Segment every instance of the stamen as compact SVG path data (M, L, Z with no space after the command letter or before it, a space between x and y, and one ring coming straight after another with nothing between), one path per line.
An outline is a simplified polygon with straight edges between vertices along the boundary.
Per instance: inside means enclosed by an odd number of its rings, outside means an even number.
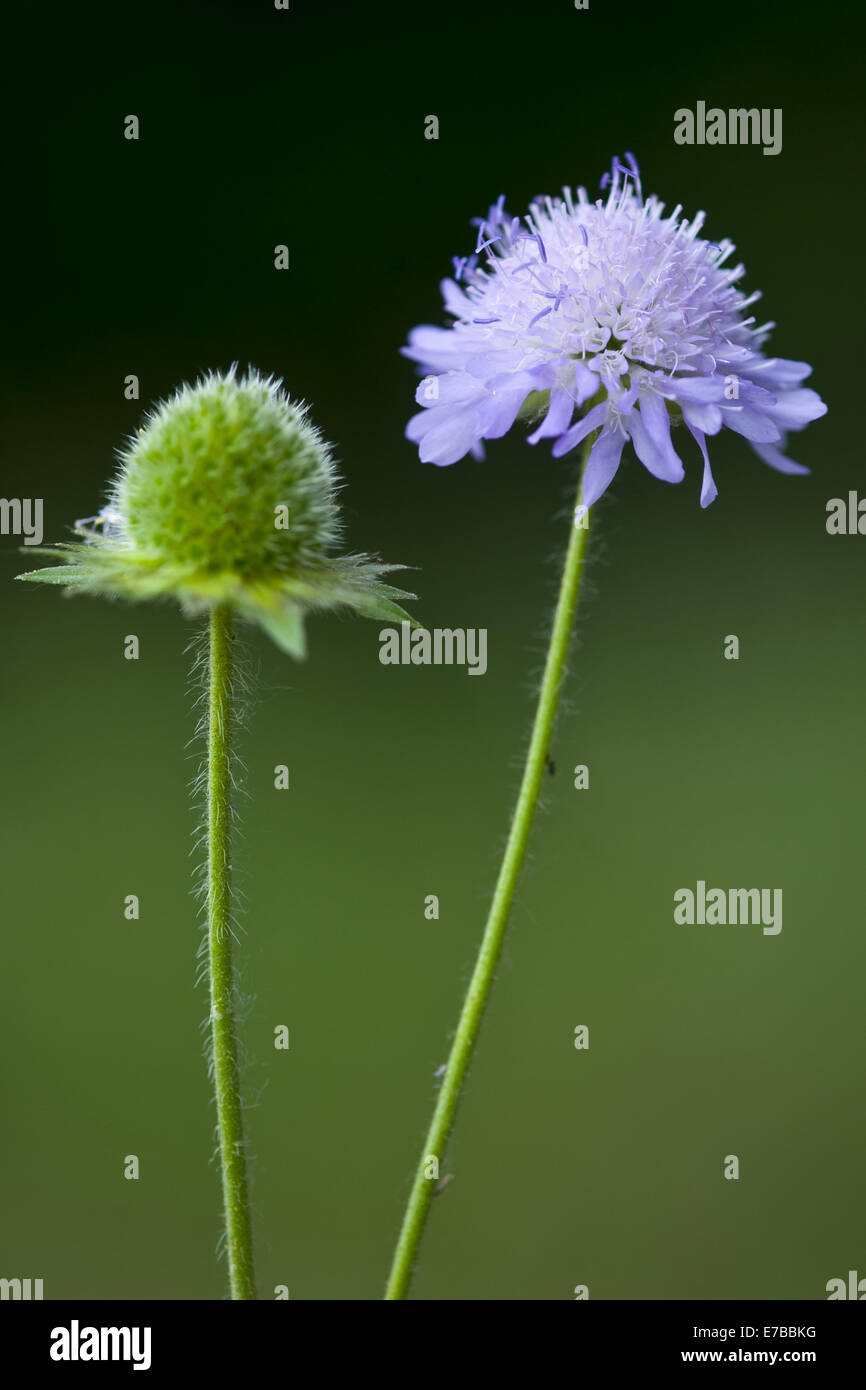
M547 261L546 250L542 239L539 234L523 230L518 235L515 240L529 239L534 241L537 245L542 262L546 265Z
M475 249L475 254L478 255L496 242L502 240L500 236L493 237L487 240L482 240L485 228L483 224L479 231L478 240Z

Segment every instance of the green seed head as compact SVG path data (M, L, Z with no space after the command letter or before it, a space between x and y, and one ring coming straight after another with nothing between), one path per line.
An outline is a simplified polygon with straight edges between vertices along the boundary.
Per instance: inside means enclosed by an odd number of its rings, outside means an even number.
M97 518L75 524L79 539L45 551L64 563L20 576L27 580L128 599L174 598L191 614L224 604L263 628L284 650L299 658L305 653L304 618L309 611L344 608L371 618L412 621L396 601L414 596L382 582L385 573L402 566L385 565L366 555L335 556L330 553L340 533L335 494L339 483L329 447L307 417L306 408L291 401L278 383L251 371L241 379L232 372L206 375L193 387L185 386L154 410L120 456L120 468L107 505Z
M112 507L121 528L137 551L167 560L189 573L226 574L254 580L292 572L320 562L339 536L334 466L329 448L307 417L305 408L290 401L278 385L253 373L239 380L232 374L208 376L192 388L186 387L156 409L123 454Z

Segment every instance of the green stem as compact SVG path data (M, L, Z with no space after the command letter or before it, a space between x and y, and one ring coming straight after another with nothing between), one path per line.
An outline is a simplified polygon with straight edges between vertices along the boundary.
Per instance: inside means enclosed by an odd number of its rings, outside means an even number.
M234 995L231 947L231 777L230 766L232 727L233 639L231 608L220 606L211 610L208 679L207 807L207 894L212 1072L216 1098L230 1292L232 1300L255 1300L255 1293L243 1123L234 1014Z
M588 538L588 511L583 526L572 525L536 713L520 790L481 945L460 1017L422 1156L411 1191L386 1290L385 1300L403 1300L407 1294L437 1180L425 1175L434 1156L440 1164L453 1127L456 1110L496 970L540 792L567 657Z

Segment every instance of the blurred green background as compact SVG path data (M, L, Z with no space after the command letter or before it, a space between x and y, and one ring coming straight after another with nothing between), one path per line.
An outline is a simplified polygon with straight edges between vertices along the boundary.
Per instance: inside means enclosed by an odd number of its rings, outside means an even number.
M421 465L403 434L416 378L397 350L415 322L443 322L437 282L475 239L467 221L505 192L511 212L566 183L594 187L615 152L635 151L649 192L708 214L707 236L735 240L780 354L809 360L831 413L795 441L810 478L774 474L733 434L712 444L719 500L701 513L697 451L681 488L662 486L629 457L598 513L586 603L544 803L449 1159L456 1180L434 1206L413 1296L425 1299L560 1300L585 1282L593 1299L823 1298L827 1280L866 1267L863 1092L864 538L827 536L824 505L860 481L858 287L860 98L843 74L850 37L841 11L775 1L726 8L549 0L534 5L381 7L294 0L287 14L262 1L243 7L191 4L36 14L9 22L2 419L3 496L43 496L47 541L99 509L116 448L148 403L203 369L239 362L281 375L339 449L349 545L416 566L417 614L427 626L488 628L489 672L380 666L377 624L314 618L309 662L299 666L250 633L244 834L236 858L245 895L246 1084L261 1298L286 1283L293 1299L378 1299L487 905L519 776L574 481L574 465L513 435L447 470ZM224 1296L212 1111L202 1056L203 989L194 987L198 918L189 893L195 761L187 650L196 628L168 607L125 608L11 583L25 563L12 536L2 538L2 1104L0 1276L43 1277L46 1297L209 1299ZM784 108L784 149L675 147L673 112L696 103ZM784 928L675 926L672 893L696 883L783 888ZM274 764L290 765L291 791L273 790ZM572 789L574 764L590 765L590 791ZM740 635L740 661L722 660L725 634ZM273 270L274 244L289 244L291 270ZM126 374L140 376L141 402L123 400ZM123 919L126 894L140 895L141 921ZM290 1026L290 1052L273 1050L275 1025ZM141 117L140 141L122 139L127 113ZM123 636L135 632L142 659L123 660ZM123 1159L140 1156L140 1181L123 1180ZM729 1153L740 1156L739 1182L721 1176ZM425 115L439 115L440 140L424 140ZM572 1047L579 1023L590 1026L590 1051ZM429 893L440 896L440 921L424 920Z

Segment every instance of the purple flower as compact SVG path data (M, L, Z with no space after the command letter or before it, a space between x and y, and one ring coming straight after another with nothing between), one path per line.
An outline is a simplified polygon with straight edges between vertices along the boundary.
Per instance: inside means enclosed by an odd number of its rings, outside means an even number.
M469 453L483 458L483 440L501 438L519 417L539 421L528 441L553 440L553 456L560 457L594 434L583 482L583 504L591 507L611 483L628 439L645 468L663 481L680 482L685 473L670 427L684 423L703 459L702 507L717 496L705 440L726 426L747 438L762 461L784 473L809 472L785 455L785 437L827 412L818 394L799 385L812 371L808 364L763 355L771 323L758 326L746 311L760 296L737 290L744 266L726 267L734 244L708 242L699 237L705 214L682 220L679 204L668 217L656 196L643 199L636 162L627 154L627 167L616 160L602 184L608 197L590 203L583 187L558 199L538 199L522 221L507 214L502 197L476 225L478 234L473 256L455 261L455 278L442 281L444 304L455 321L448 329L425 325L414 329L404 351L426 374L415 395L422 410L409 421L407 437L419 445L421 461L447 466Z

